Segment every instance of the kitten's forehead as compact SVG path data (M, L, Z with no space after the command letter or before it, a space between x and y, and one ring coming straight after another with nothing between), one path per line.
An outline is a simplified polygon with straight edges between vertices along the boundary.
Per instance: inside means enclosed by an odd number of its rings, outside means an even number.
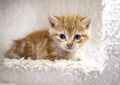
M59 19L59 21L62 27L63 30L64 28L64 32L66 32L70 34L70 33L73 34L76 32L78 32L82 30L83 30L81 20L84 18L78 15L63 15L65 16L61 16Z
M79 24L77 23L81 23L80 22L83 18L78 15L66 15L62 16L59 18L61 23L65 26L68 27L74 27L72 26Z

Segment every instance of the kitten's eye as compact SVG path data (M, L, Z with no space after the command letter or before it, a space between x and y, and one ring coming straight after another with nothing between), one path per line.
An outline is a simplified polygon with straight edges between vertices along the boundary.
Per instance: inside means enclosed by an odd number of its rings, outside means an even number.
M65 39L67 37L63 34L59 34L59 36L61 39Z
M74 36L74 39L79 40L81 37L81 35L77 34Z

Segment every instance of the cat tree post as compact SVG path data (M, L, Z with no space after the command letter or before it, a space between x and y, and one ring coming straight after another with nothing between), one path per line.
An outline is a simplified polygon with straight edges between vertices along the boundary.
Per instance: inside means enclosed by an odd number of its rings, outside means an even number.
M120 80L119 82L120 76L120 0L103 0L102 5L103 3L104 8L102 12L102 25L103 23L102 30L103 36L102 40L104 44L104 47L105 53L109 58L107 62L107 66L104 72L104 81L105 83L101 85L116 85L120 84ZM105 74L107 77L107 74L109 75L106 79Z
M103 3L101 3L105 6L104 7L102 14L102 21L103 25L102 28L103 38L102 38L105 48L108 53L108 55L112 55L116 54L114 52L119 50L120 46L120 17L119 19L120 15L120 1L118 0L108 0L110 1L106 0L103 0ZM119 54L115 55L115 56L119 56L117 55ZM113 49L113 53L112 51Z

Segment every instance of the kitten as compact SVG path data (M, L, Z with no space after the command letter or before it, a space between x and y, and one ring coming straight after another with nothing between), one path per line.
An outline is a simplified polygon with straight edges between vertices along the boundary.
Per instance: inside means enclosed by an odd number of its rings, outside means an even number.
M56 16L48 15L48 19L50 24L50 28L46 30L37 31L30 34L23 38L16 40L14 40L14 43L12 47L6 52L5 56L8 58L20 58L24 57L26 60L29 56L32 59L49 59L47 60L63 59L80 60L81 55L83 50L82 49L84 45L88 40L90 37L90 30L91 16L86 17L82 17L79 15L70 15Z

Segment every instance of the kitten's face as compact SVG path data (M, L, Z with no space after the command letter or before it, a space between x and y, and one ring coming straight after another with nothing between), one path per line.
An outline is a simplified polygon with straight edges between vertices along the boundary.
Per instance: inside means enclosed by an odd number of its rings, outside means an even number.
M85 17L85 19L77 15L69 15L69 16L53 17L52 15L51 19L52 18L50 22L51 28L49 32L50 32L50 34L51 38L55 41L56 45L63 50L68 51L74 51L78 49L86 43L86 42L89 38L89 23L91 22L86 21L86 24L84 20L86 19Z

